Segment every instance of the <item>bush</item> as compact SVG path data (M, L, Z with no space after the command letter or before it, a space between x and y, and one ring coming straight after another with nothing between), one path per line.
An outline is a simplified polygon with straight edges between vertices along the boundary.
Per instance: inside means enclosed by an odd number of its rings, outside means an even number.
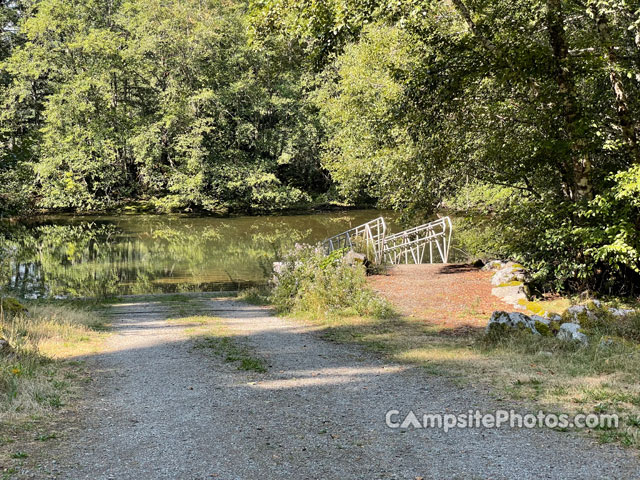
M640 203L637 199L640 188L640 166L610 177L611 186L608 192L580 202L569 202L556 198L536 198L512 188L499 188L483 184L473 184L460 191L456 197L447 201L447 205L457 210L456 233L456 244L474 257L511 259L523 264L532 274L532 288L541 291L581 292L588 289L608 294L637 295L640 278Z
M271 297L272 303L282 313L298 313L316 316L341 315L352 315L373 316L379 318L388 317L391 313L391 308L388 302L381 298L367 285L365 267L361 265L350 265L343 261L344 250L336 251L326 256L319 248L306 245L298 245L286 255L274 275L274 286Z

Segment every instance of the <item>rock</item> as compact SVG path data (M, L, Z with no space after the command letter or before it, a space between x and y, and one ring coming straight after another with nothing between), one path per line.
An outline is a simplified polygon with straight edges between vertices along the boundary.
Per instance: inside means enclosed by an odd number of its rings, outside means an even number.
M7 297L0 299L0 304L2 308L3 313L6 314L15 315L21 313L25 313L29 310L14 298Z
M492 285L496 286L500 286L512 282L524 282L525 278L525 272L523 268L516 264L510 262L502 268L496 271L491 280Z
M530 317L534 324L536 331L543 336L552 336L555 334L552 330L551 321L547 318L537 315L531 315Z
M567 323L572 323L580 325L585 323L585 320L590 320L592 321L597 320L597 316L595 312L590 309L585 305L575 305L570 307L564 312L563 316L563 320Z
M585 345L589 344L588 343L588 337L584 333L580 332L580 325L576 323L563 323L560 328L556 338L567 341L577 341Z
M344 255L343 260L344 262L350 265L355 265L359 264L364 265L368 264L366 255L362 254L363 253L358 253L353 250L350 250Z
M529 316L519 312L494 311L486 328L486 332L501 332L507 330L527 330L536 335L540 335L540 333L536 330L535 323Z
M492 289L491 294L501 299L505 302L516 306L521 305L518 301L527 301L529 297L529 291L525 284L520 283L515 285L509 286L496 287Z
M505 266L505 262L503 262L499 260L492 260L488 262L482 267L483 272L484 271L493 271L501 269Z
M619 318L623 318L632 315L636 314L636 311L631 309L626 309L610 308L609 311L612 315Z

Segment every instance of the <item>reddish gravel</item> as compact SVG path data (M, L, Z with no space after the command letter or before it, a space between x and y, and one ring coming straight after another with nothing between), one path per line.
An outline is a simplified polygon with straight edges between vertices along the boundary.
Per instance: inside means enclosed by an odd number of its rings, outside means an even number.
M422 264L420 265L401 265L392 267L387 274L368 277L372 287L391 302L402 314L424 320L427 324L441 326L462 333L466 330L485 326L493 310L513 309L491 294L491 272L484 272L470 265L452 264Z

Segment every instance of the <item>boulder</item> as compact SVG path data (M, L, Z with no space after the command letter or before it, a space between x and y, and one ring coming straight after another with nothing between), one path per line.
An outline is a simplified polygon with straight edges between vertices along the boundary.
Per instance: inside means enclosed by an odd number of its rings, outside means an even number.
M595 309L591 309L586 305L575 305L568 308L563 314L563 318L566 323L572 323L580 325L586 323L587 320L592 321L597 320Z
M530 318L534 322L534 326L537 332L544 336L552 336L556 333L553 330L552 321L548 318L537 315L531 315Z
M535 322L531 317L519 312L494 311L486 328L486 332L502 332L508 330L525 330L538 335L541 333L536 330Z
M589 344L588 343L588 337L584 333L580 332L580 325L576 323L563 323L560 328L556 338L567 341L577 341L585 345Z
M511 262L509 262L502 268L496 271L491 280L492 285L496 286L500 286L512 282L524 282L525 278L525 273L524 269L520 266Z
M26 307L19 302L14 298L10 297L0 298L0 305L4 314L12 315L16 315L21 313L25 313L28 311Z
M359 253L353 250L350 250L344 255L343 260L344 262L350 265L364 265L368 264L366 254Z
M516 284L507 286L493 287L491 293L505 302L516 306L521 305L521 301L527 301L529 297L529 292L527 286L522 283L518 282Z
M610 308L609 311L613 316L619 318L623 318L638 313L634 310L630 309L626 309Z
M365 267L367 275L375 273L375 268L373 264L369 260L365 254L359 253L353 250L349 250L343 258L343 262L347 263L349 265L362 265Z
M499 260L491 260L486 263L482 268L483 271L493 271L501 269L506 265L506 263Z

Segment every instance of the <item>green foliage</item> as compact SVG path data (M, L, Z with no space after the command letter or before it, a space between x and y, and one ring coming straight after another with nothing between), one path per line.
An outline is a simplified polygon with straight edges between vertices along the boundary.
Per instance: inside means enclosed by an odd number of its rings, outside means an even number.
M3 315L10 316L18 315L27 311L26 307L19 302L15 298L9 297L0 297L0 311Z
M104 210L135 199L150 199L160 211L201 210L225 214L228 210L255 212L281 210L309 203L310 193L326 190L327 182L315 155L317 131L301 93L301 85L295 72L280 70L277 62L249 45L242 4L195 0L181 1L138 0L110 3L89 0L73 5L61 0L44 0L24 18L19 28L26 41L15 49L1 68L7 79L2 116L8 142L15 142L16 133L21 132L22 149L9 172L16 183L29 186L36 175L35 189L26 189L23 196L37 201L38 207L79 210ZM30 159L23 166L19 158Z
M304 314L319 318L335 315L360 315L384 318L392 314L390 304L375 294L367 284L365 268L361 265L350 265L343 261L344 251L335 251L327 257L319 248L306 245L297 245L294 249L287 254L280 265L276 270L271 301L280 312Z
M534 270L541 288L614 290L624 286L628 293L638 281L638 242L637 167L640 157L637 139L640 90L634 79L640 73L636 46L630 33L639 31L634 8L623 2L546 2L414 2L378 9L377 21L359 31L358 38L340 50L320 78L324 81L315 95L328 134L324 163L343 193L351 198L369 195L408 214L428 214L445 199L465 216L457 228L459 244L470 254L483 257L496 255L518 259Z
M101 210L140 200L161 211L262 212L306 206L315 198L331 199L335 193L349 203L378 204L402 211L405 217L427 217L443 205L462 213L456 243L471 255L511 257L533 271L540 289L631 291L640 283L640 140L640 73L638 1L610 0L532 2L524 0L456 0L451 2L358 0L263 0L219 2L212 0L116 0L0 2L0 161L0 215L40 207L80 211Z

